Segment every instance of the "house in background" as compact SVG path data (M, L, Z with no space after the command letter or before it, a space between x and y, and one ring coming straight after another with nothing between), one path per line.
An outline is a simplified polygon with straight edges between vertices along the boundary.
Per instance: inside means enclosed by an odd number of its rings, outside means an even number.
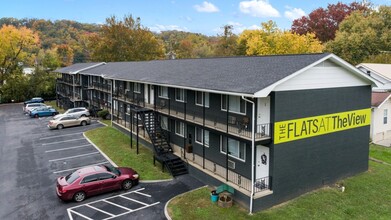
M372 103L371 130L370 135L372 142L377 143L385 139L391 139L391 123L390 119L391 111L391 92L372 92Z
M163 60L136 62L90 63L77 64L57 70L61 75L57 82L57 92L59 103L65 107L83 106L109 109L113 126L134 138L140 137L144 144L154 151L154 160L161 161L174 176L189 173L204 182L213 186L227 184L235 189L235 200L251 211L262 210L343 178L364 172L368 169L370 120L371 110L371 91L376 81L335 55L325 54L286 55L274 56Z
M378 87L374 88L374 91L378 91L391 90L391 64L387 64L369 63L362 63L356 66L356 67L360 70L365 73L369 76L381 83Z
M370 137L374 143L378 143L386 139L391 139L391 124L389 120L390 113L391 109L390 94L391 86L391 64L367 63L362 63L356 66L357 68L371 77L375 80L378 81L380 85L378 87L374 87L372 93L372 107L371 128Z

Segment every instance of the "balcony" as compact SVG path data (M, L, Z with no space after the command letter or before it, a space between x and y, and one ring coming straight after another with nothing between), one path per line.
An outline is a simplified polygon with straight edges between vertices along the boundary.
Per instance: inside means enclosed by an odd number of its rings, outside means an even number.
M111 85L109 84L107 84L95 82L93 84L93 88L97 90L109 93L111 93Z
M120 91L113 94L114 98L118 100L151 109L161 113L167 115L196 124L203 127L203 118L202 113L197 112L191 109L186 109L186 114L182 111L176 110L171 108L170 101L169 99L165 100L160 100L160 102L156 104L151 104L145 103L144 98L140 95L142 94L126 92L125 94ZM205 127L216 130L226 134L228 129L228 134L244 139L251 140L252 136L252 129L249 125L249 119L245 116L239 116L235 114L229 114L228 120L222 121L217 119L217 117L213 118L209 117L205 118ZM256 131L255 134L255 140L257 141L266 140L271 138L270 127L270 123L265 124L259 124L255 126Z
M175 154L180 157L187 162L192 166L197 169L233 187L237 190L249 196L250 196L252 187L251 180L237 173L236 173L234 169L228 169L228 173L226 168L214 162L204 158L200 155L192 153L186 153L186 160L184 157L185 152L183 148L173 144L173 149ZM255 197L261 197L273 193L271 190L271 177L267 176L255 180L254 189ZM127 122L122 118L113 115L113 123L117 125L130 132L130 128L131 124ZM139 125L139 137L150 143L151 143L149 137L143 127ZM136 124L133 124L132 130L135 134L137 129Z
M78 80L73 81L72 79L56 79L57 83L60 84L65 84L71 86L81 86L80 81Z

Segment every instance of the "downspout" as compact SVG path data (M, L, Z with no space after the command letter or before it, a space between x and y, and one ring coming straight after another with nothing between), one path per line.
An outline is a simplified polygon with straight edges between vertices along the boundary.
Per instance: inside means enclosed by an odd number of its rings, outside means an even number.
M110 119L111 121L111 126L113 126L113 119L114 107L113 92L114 80L111 80L111 84L110 88L111 87L110 91L111 101L111 115L110 113L111 117Z
M246 101L252 104L252 133L251 137L252 141L251 152L251 188L250 203L249 214L252 215L253 206L254 192L254 178L255 174L254 173L255 163L254 159L255 155L255 103L252 101L248 99L246 99L243 95L241 98Z

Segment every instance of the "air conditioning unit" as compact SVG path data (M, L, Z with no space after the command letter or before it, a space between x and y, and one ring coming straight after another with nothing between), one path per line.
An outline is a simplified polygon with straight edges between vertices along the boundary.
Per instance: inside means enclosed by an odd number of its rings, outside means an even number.
M234 162L230 160L228 160L228 168L233 169L235 169L235 162Z

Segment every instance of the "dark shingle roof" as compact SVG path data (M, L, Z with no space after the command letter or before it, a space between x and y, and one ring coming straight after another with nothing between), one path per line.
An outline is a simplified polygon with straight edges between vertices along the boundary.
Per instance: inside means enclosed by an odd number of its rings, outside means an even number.
M101 64L101 62L98 62L94 63L80 63L74 64L70 66L62 68L56 69L55 72L62 73L66 73L70 74L76 71L78 71L95 66L96 65Z
M80 72L83 74L103 75L107 78L122 80L136 81L154 84L166 84L171 86L188 87L197 89L214 90L226 92L246 94L253 94L278 81L304 68L329 55L328 53L320 54L281 55L248 57L236 57L216 58L194 59L160 60L151 61L133 62L113 62Z

